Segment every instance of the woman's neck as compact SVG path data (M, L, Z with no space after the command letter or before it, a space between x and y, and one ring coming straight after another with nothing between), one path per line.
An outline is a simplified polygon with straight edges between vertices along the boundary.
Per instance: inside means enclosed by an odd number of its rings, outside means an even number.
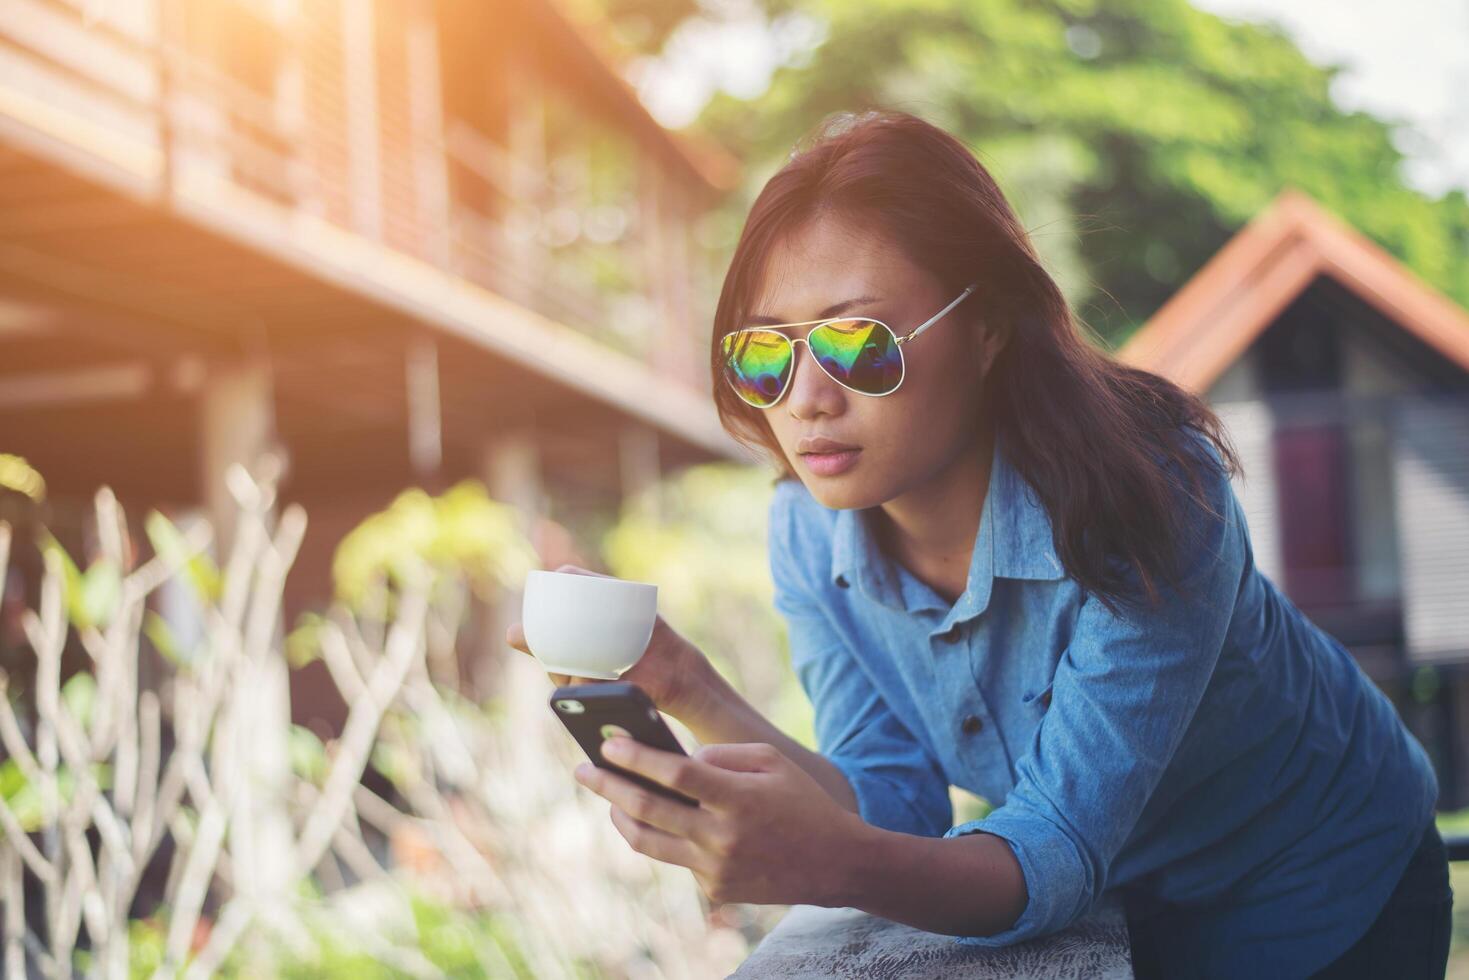
M989 482L995 437L992 426L984 426L966 450L934 479L881 505L874 516L877 539L884 552L952 603L964 592Z

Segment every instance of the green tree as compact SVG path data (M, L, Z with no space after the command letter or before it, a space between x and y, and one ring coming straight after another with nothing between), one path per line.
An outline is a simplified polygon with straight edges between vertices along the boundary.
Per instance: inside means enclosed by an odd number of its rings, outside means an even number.
M994 173L1034 237L1035 243L1079 314L1110 341L1118 342L1149 316L1234 233L1287 184L1305 191L1462 304L1469 305L1469 200L1461 189L1433 200L1404 184L1390 121L1336 108L1328 93L1339 66L1316 66L1274 26L1234 22L1171 0L761 0L772 19L803 12L825 23L826 38L802 64L779 69L768 92L751 101L720 93L695 123L747 160L747 187L729 203L740 214L799 139L829 113L882 104L914 112L957 134ZM641 5L624 0L583 0L602 5L614 22Z

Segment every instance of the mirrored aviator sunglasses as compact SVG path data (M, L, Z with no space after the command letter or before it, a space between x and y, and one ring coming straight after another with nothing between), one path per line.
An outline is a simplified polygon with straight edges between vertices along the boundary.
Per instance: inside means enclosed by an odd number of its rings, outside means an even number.
M776 330L758 327L742 329L725 335L721 341L725 377L743 401L757 408L769 408L778 402L789 385L795 359L795 343L806 343L815 361L829 377L851 390L874 397L892 393L901 385L905 372L899 339L886 324L871 318L855 317L829 320L812 328L806 337L793 339Z

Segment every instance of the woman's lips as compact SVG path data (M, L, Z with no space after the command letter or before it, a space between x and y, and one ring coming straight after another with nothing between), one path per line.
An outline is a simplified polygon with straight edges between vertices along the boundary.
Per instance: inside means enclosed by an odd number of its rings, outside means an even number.
M861 451L860 449L850 449L845 451L825 453L808 453L800 456L809 470L820 476L834 476L847 470L854 465Z

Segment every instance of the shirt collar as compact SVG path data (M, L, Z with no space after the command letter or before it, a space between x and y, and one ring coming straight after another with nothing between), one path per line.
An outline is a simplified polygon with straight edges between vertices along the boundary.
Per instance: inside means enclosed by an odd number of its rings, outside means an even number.
M1066 575L1054 549L1050 517L1029 483L1010 464L1003 451L1001 436L996 434L989 484L974 544L965 591L951 607L938 594L883 553L871 529L877 507L838 509L833 529L830 578L834 585L840 578L859 587L867 597L902 612L948 611L940 630L979 614L988 606L994 577L1053 581Z

